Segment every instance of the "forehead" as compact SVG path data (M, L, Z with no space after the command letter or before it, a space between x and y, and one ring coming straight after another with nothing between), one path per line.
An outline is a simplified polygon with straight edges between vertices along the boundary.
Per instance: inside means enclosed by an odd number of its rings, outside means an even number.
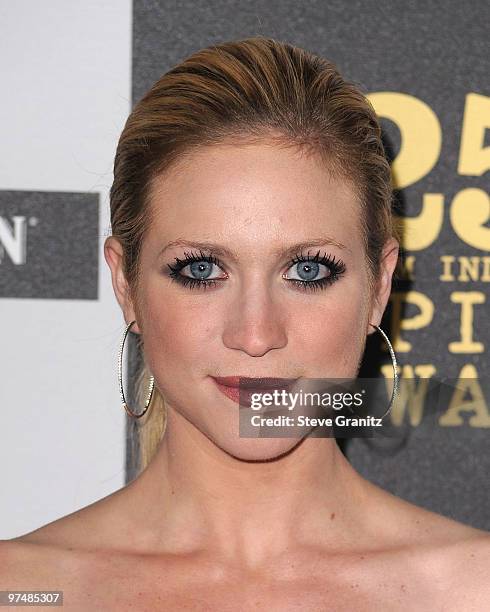
M342 242L359 229L359 205L354 186L347 178L336 177L330 172L328 163L317 155L292 147L282 147L265 142L255 143L232 143L201 147L187 154L167 171L155 179L151 187L150 202L152 223L150 233L165 237L188 234L201 239L233 234L237 238L269 241L292 235L301 239L322 229Z

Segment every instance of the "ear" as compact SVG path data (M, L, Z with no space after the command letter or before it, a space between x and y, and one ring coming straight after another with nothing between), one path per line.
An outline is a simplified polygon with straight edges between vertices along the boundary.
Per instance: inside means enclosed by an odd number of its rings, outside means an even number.
M110 236L105 240L104 247L104 257L111 270L112 284L116 298L123 312L124 318L127 324L134 320L137 320L133 303L129 296L129 287L123 272L123 251L121 243L117 238ZM137 322L131 327L131 331L135 333L142 333Z
M369 316L368 323L379 326L388 301L391 290L392 278L395 267L398 259L399 251L399 243L395 238L391 238L385 243L380 264L380 276L376 285ZM368 335L373 333L377 330L369 324L366 331Z

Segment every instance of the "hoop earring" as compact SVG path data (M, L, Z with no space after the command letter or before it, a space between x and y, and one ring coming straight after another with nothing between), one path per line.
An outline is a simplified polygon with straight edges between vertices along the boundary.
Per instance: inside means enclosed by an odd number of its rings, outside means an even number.
M398 366L395 353L393 348L386 334L379 326L369 323L369 324L380 332L384 338L388 346L390 353L392 361L394 378L393 385L393 389L391 399L388 408L384 414L379 418L384 419L391 411L394 401L398 391L399 380L398 376L397 367Z
M154 377L150 376L150 383L144 411L139 414L133 412L128 406L125 399L122 378L122 359L124 344L130 328L136 322L135 320L127 325L121 343L118 358L118 373L119 389L123 408L125 409L128 415L134 418L141 418L147 411L149 407L153 393L154 385Z

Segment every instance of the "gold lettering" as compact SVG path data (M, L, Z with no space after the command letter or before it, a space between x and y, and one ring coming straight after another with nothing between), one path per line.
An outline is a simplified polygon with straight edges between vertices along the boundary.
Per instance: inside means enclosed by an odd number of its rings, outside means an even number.
M486 171L490 169L490 147L483 147L485 134L486 129L490 129L490 98L479 94L470 93L466 96L462 130L460 152L458 166L458 173L462 175L476 176L480 176Z
M480 258L477 256L468 257L462 256L458 257L459 263L459 272L458 281L464 282L468 282L470 280L477 281L479 277L479 266Z
M446 255L448 256L441 256L440 259L443 265L443 273L440 275L439 280L444 281L454 281L455 278L452 272L452 265L455 260L455 256Z
M395 331L392 343L395 351L402 352L409 352L412 347L411 343L403 339L400 334L400 330L416 330L427 326L431 323L434 313L434 304L430 298L420 292L414 291L406 292L392 292L389 298L393 305L392 312L392 328ZM408 319L401 317L402 303L406 302L411 303L419 308L420 313Z
M466 364L462 369L460 373L456 388L447 411L439 418L439 425L444 426L458 426L464 424L463 418L461 416L461 412L475 412L469 419L469 425L475 427L490 428L490 414L480 385L477 376L476 368L470 364ZM466 400L462 399L468 391L473 399Z
M461 340L449 343L448 348L451 353L480 353L484 352L484 344L473 340L472 334L473 328L473 304L481 304L485 302L485 295L481 292L474 291L472 292L452 292L450 298L452 302L461 304L460 331Z
M399 426L403 423L406 412L408 413L409 421L412 426L418 426L422 420L425 402L430 378L435 374L436 370L434 366L430 364L418 365L413 368L409 365L402 366L402 375L400 379L399 392L395 401L394 401L390 415L393 425ZM388 389L389 396L391 397L393 386L393 368L388 364L381 367L382 374L384 375ZM420 377L417 383L414 374Z
M450 209L450 218L454 231L463 242L479 250L488 251L490 243L490 228L485 227L490 218L490 199L487 193L481 189L475 188L466 188L457 193L452 202Z
M387 118L395 123L400 131L401 137L401 149L392 164L392 171L395 188L401 189L414 183L427 175L438 161L441 149L442 137L442 130L437 116L431 108L424 102L413 96L404 93L394 92L375 92L367 95L378 116Z

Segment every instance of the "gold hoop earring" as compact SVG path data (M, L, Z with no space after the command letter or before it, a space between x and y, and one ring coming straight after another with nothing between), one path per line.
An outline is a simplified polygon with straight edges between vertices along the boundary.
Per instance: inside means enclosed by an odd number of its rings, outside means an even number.
M398 391L399 381L397 369L398 364L397 363L396 356L394 350L388 337L384 331L378 326L374 324L368 323L380 332L384 338L388 346L390 353L392 361L394 377L392 394L389 406L385 413L379 418L383 419L390 413L396 396Z
M125 399L122 378L122 359L124 344L128 333L131 327L136 322L135 320L128 324L123 335L118 356L118 373L119 389L123 408L125 409L128 415L134 418L140 418L146 414L150 404L153 393L154 385L154 378L152 375L150 378L149 390L145 404L145 409L139 414L133 412L128 406Z

